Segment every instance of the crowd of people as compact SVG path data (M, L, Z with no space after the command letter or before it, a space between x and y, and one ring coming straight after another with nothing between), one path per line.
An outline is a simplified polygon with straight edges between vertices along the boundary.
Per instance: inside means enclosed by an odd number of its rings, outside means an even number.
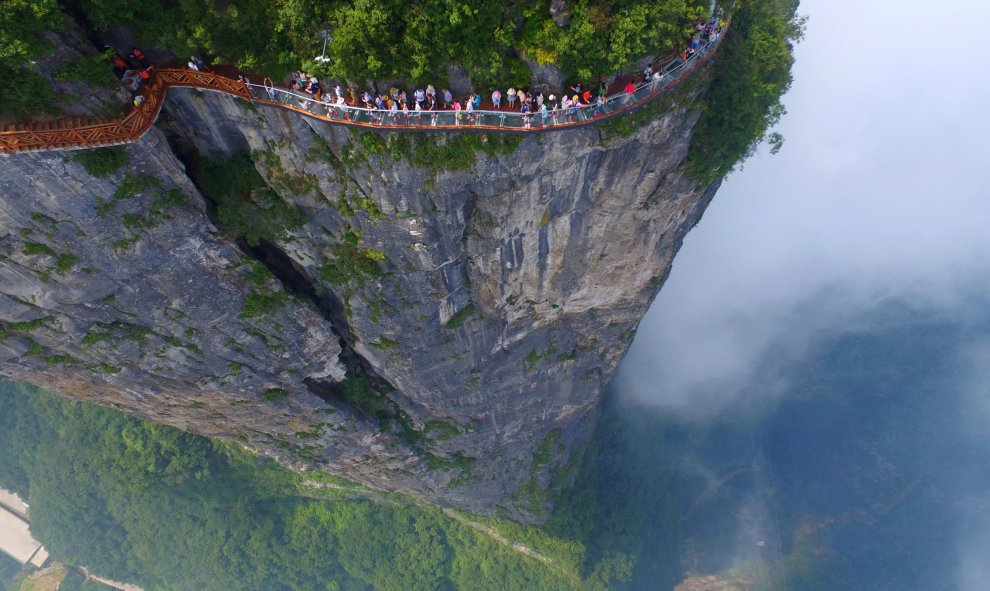
M373 93L367 90L361 93L352 87L344 89L339 82L324 86L320 80L301 71L296 71L287 84L289 92L277 87L267 76L262 83L272 100L284 102L294 101L307 110L323 107L330 118L349 120L359 112L366 113L369 120L378 124L437 125L440 113L451 112L455 125L484 123L484 117L512 112L520 114L523 127L554 125L601 116L611 110L611 103L618 100L623 105L631 104L640 90L647 88L651 94L678 65L686 63L705 47L718 41L726 25L716 16L705 21L696 22L696 29L675 61L665 67L655 68L652 62L643 69L641 78L635 75L627 78L620 94L609 97L609 83L603 79L593 87L577 82L559 95L511 87L503 93L500 89L493 90L485 101L480 93L472 93L463 98L455 98L448 88L437 88L431 84L408 91L393 86L385 91ZM139 48L133 46L126 56L112 50L113 71L123 85L135 93L134 102L138 107L144 98L140 93L140 87L154 77L154 67ZM186 65L191 71L213 71L201 57L193 56ZM240 73L237 79L249 86L252 81Z
M665 68L655 68L652 62L642 71L642 77L635 75L628 78L620 95L609 96L609 84L603 79L593 88L577 82L559 95L509 87L504 93L498 88L485 97L480 93L472 93L462 98L455 98L448 88L437 88L431 84L408 91L394 86L378 92L360 92L351 86L346 89L339 83L323 84L319 79L300 70L295 72L288 82L290 93L286 93L266 77L263 83L272 100L294 101L307 110L324 107L328 117L349 120L359 112L366 113L369 121L378 124L403 125L437 125L439 115L445 122L452 117L441 113L452 112L455 125L481 124L486 116L498 116L506 111L520 113L523 127L554 125L596 117L609 112L612 101L620 101L623 105L632 103L638 91L647 87L651 93L664 81L668 73L680 64L686 63L705 47L718 41L725 25L718 17L696 23L696 31L688 40L677 61Z
M151 81L154 75L155 69L142 51L136 47L132 47L130 52L126 56L122 56L120 52L111 47L107 47L113 64L112 70L123 86L133 92L138 93L141 86ZM134 106L140 106L144 99L143 94L134 94Z

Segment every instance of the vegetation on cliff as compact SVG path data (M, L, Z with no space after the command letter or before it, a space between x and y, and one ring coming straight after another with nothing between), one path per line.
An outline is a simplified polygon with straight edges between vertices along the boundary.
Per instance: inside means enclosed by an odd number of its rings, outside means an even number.
M527 528L492 520L480 525L464 515L449 516L439 509L394 496L379 504L365 496L386 500L358 485L324 474L299 475L245 453L235 445L216 442L153 423L140 421L109 409L68 400L31 388L0 382L0 482L0 486L17 491L32 504L32 529L56 559L90 567L93 572L160 590L228 591L235 580L238 590L325 590L494 589L544 590L605 589L615 569L609 560L585 576L581 562L583 546ZM544 560L521 553L490 533L500 527L508 535L526 535L525 543Z
M737 0L733 13L732 28L717 56L713 81L704 98L704 111L694 131L692 147L688 162L689 172L698 180L707 183L725 176L738 164L750 156L762 142L767 141L774 152L780 148L783 138L770 130L786 111L780 99L790 86L794 44L802 38L805 19L795 14L800 0Z

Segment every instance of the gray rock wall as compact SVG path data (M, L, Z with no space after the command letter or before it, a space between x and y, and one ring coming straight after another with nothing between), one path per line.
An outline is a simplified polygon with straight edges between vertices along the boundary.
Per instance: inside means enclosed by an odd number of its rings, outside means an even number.
M568 462L590 433L598 400L665 277L687 230L697 222L717 187L697 187L682 171L697 114L682 104L625 138L609 138L599 127L530 136L517 145L482 136L367 136L274 108L255 107L228 96L172 89L159 128L130 148L130 174L154 174L163 186L114 203L110 213L96 211L123 179L93 180L65 155L24 155L0 159L0 181L6 187L0 213L0 318L7 326L0 350L2 374L204 434L234 438L295 466L325 468L377 488L407 492L436 503L533 520L550 505L546 487L566 481ZM198 155L252 153L260 173L284 199L305 211L307 222L286 240L270 247L307 297L292 297L274 314L245 318L240 314L253 291L276 294L282 286L272 277L259 286L254 264L211 225L202 198L165 140L162 131L186 160ZM349 355L396 388L387 395L403 424L386 423L332 392L345 376L341 341ZM358 248L376 258L382 275L332 283L321 270L336 258L347 233L359 237ZM174 187L189 197L189 204L154 213L161 192ZM66 272L50 271L60 251L74 252L79 260ZM24 254L26 240L47 243L56 255ZM126 337L135 331L117 322L147 328L144 339ZM135 241L122 250L113 244L132 235ZM151 220L136 226L133 214ZM49 318L29 327L25 320Z

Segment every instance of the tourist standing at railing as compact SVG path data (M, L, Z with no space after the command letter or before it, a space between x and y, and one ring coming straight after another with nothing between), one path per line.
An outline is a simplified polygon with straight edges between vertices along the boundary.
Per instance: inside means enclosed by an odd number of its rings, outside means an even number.
M644 76L642 82L645 83L651 80L652 76L654 72L654 66L652 62L650 62L643 71Z
M659 83L663 80L664 76L661 70L656 70L650 78L650 91L653 92Z
M626 94L624 100L625 104L629 104L633 100L636 89L634 84L631 79L625 86L624 91Z
M443 105L444 109L450 109L452 100L452 95L448 88L444 88L442 92L443 94Z
M501 92L497 89L492 92L491 96L493 107L494 109L499 110L501 109L500 105L501 101Z
M506 94L507 101L507 105L510 110L514 109L516 98L516 90L511 87L507 91L507 96Z
M599 116L604 114L606 110L606 98L604 94L599 94L596 101L595 110L595 116Z
M460 125L461 119L461 107L460 102L455 100L452 104L455 116L455 125Z
M549 115L546 103L541 103L539 110L541 117L541 126L546 127L547 123L548 115Z

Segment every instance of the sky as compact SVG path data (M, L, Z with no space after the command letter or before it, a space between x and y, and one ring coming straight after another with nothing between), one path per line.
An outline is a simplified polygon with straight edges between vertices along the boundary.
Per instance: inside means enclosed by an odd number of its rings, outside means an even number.
M746 391L744 403L753 404L753 384L767 400L785 387L779 370L839 332L868 329L894 303L949 316L966 314L972 301L990 300L990 82L990 37L978 29L990 19L990 3L985 0L802 0L799 14L810 16L804 41L797 46L793 87L783 99L788 111L777 129L787 138L783 150L774 157L763 150L730 176L675 260L671 276L644 320L616 381L620 391L646 403L699 420L730 409Z

